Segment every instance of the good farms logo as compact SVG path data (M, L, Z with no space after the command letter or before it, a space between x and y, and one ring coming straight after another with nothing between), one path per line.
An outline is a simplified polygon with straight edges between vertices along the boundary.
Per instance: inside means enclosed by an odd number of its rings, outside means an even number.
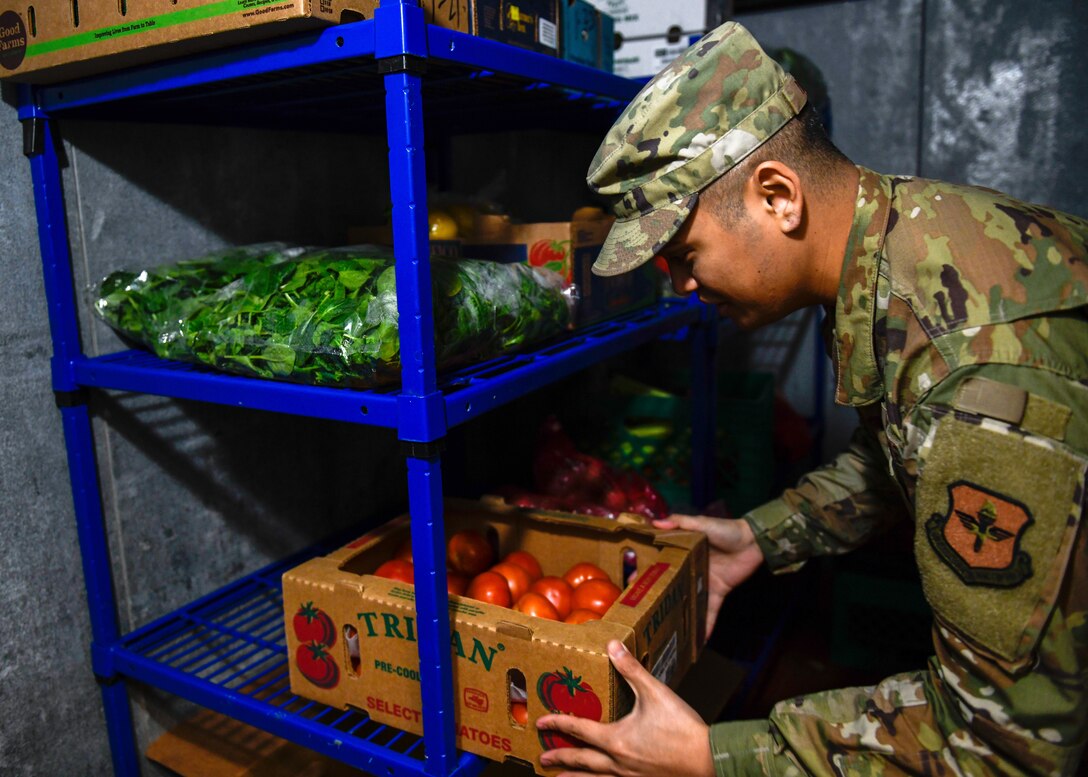
M15 11L7 11L0 15L0 66L7 70L15 70L21 65L25 56L27 41L26 28L21 17Z
M366 628L359 633L368 637L383 637L403 640L416 643L415 619L410 616L398 616L392 612L357 612L357 619L363 623ZM465 642L458 630L451 630L451 652L457 657L482 666L487 672L491 671L495 654L505 650L504 644L498 643L494 646L488 646L478 639L472 636L470 645Z

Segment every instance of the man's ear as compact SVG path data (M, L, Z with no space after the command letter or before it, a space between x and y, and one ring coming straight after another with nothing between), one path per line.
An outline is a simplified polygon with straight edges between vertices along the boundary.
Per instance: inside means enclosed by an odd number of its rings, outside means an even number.
M785 234L792 234L802 227L805 204L800 178L794 169L782 162L773 160L760 163L753 172L749 182L758 207L763 214L773 219L780 230Z

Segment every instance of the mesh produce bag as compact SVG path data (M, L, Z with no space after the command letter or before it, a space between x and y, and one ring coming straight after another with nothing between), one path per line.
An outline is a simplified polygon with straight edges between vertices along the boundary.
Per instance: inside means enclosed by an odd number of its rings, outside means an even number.
M316 385L370 387L400 380L400 351L394 259L388 250L369 246L329 249L305 249L276 243L236 248L139 272L115 271L101 283L94 310L116 331L165 358L206 364L228 372ZM570 322L570 302L557 275L518 264L501 264L469 259L452 261L431 259L437 364L443 368L495 356L562 332Z

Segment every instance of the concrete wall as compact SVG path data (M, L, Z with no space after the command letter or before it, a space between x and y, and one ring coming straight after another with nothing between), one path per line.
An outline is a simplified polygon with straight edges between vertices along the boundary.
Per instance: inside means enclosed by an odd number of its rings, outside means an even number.
M1088 73L1081 53L1088 42L1088 6L1078 0L1053 0L1033 5L995 0L855 0L805 5L790 9L737 15L766 47L789 47L811 59L824 75L832 102L832 139L854 162L885 173L902 173L987 186L1082 216L1088 216L1088 182L1082 172L1088 159L1087 106L1075 97L1088 88ZM740 338L730 346L757 368L771 367L783 375L786 395L802 413L813 415L819 402L813 394L816 337L786 358L781 342L798 334L796 321L789 322ZM854 425L853 411L833 406L828 383L821 394L828 425L823 456L839 450Z
M858 162L879 169L996 185L1013 193L1087 216L1085 114L1086 70L1077 54L1088 44L1085 5L1075 0L1029 5L1007 0L853 0L747 15L743 19L767 45L795 47L822 68L831 90L836 141ZM141 623L344 524L395 511L403 496L401 465L388 432L120 394L94 401L96 441L123 628ZM111 768L101 705L87 655L89 632L60 424L49 389L49 341L30 181L14 107L0 103L0 328L0 606L9 623L0 633L0 773L16 775L101 775ZM94 283L109 269L195 254L225 245L274 238L305 242L338 242L343 226L385 205L385 151L381 141L293 134L86 123L64 126L64 182L77 284L84 311ZM140 747L186 710L161 693L134 693ZM585 168L584 147L562 141L532 145L575 177ZM785 372L797 405L811 398L811 351L796 358ZM100 325L84 321L85 348L92 354L116 348L116 338ZM521 186L507 178L508 200L529 203ZM514 141L497 158L525 158ZM848 413L832 426L840 437L852 422ZM752 357L774 361L766 343Z

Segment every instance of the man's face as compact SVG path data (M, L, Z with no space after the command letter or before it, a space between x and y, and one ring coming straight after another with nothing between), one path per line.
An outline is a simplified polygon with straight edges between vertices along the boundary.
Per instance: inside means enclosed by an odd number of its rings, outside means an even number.
M780 319L802 306L797 300L799 261L799 246L783 234L764 211L746 204L743 216L724 226L712 208L706 208L699 202L684 224L662 252L668 263L674 289L680 294L696 293L702 302L716 306L722 316L731 318L743 329L752 329Z

